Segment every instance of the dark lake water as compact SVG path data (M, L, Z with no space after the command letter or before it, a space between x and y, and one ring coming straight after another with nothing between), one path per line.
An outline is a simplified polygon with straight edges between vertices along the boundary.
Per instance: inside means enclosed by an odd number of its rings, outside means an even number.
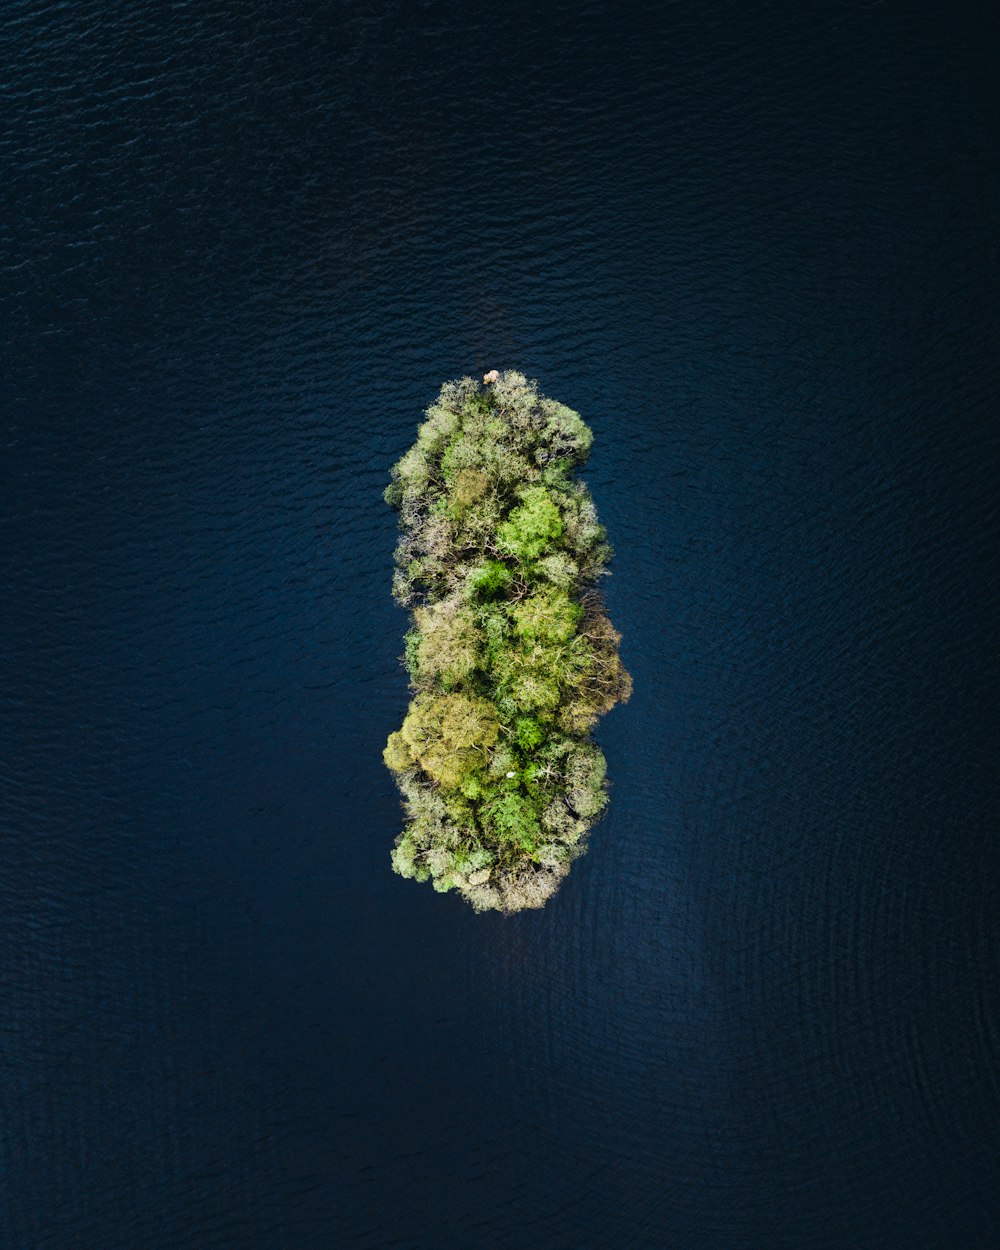
M991 1250L1000 1244L996 624L999 207L997 24L972 6L868 4L499 5L32 2L9 0L0 14L0 318L5 344L0 415L0 710L0 1245L5 1250L863 1250ZM484 917L389 872L400 808L379 754L408 700L398 657L406 618L389 599L395 520L380 491L441 380L515 366L584 415L597 435L587 476L618 553L606 592L636 693L599 728L613 781L612 806L558 897L542 913Z

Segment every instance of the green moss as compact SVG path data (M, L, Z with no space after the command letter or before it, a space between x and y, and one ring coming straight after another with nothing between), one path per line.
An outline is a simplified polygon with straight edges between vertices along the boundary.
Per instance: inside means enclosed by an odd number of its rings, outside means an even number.
M572 473L586 458L593 437L577 412L542 396L524 376L510 371L484 387L467 378L445 385L418 432L417 442L394 467L385 500L400 511L401 528L392 593L413 611L413 626L406 636L405 661L415 692L402 728L390 736L384 755L403 795L408 821L392 852L392 866L400 875L431 883L440 893L456 889L478 910L543 906L585 846L586 834L608 801L604 757L587 735L598 717L630 694L631 682L618 657L618 637L593 586L611 553L588 490Z

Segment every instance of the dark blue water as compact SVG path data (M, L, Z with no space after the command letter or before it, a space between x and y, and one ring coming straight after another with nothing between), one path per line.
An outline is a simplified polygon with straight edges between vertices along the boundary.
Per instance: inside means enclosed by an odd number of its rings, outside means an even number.
M411 1250L989 1250L999 1244L1000 1134L995 566L1000 178L995 24L970 6L865 4L500 5L37 2L8 1L0 14L0 318L5 342L0 419L0 1244L7 1250ZM405 619L388 594L395 521L380 491L442 379L513 366L583 413L597 435L588 478L618 553L606 594L636 691L599 729L613 779L612 807L559 896L541 913L486 917L391 874L387 856L401 816L379 752L408 700L398 656Z

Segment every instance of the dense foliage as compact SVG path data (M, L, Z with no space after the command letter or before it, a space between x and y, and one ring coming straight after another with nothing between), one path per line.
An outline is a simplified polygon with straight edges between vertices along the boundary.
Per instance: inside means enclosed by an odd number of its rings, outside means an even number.
M611 554L587 487L572 474L587 458L593 435L576 412L539 394L536 385L515 372L490 373L481 386L468 377L445 385L418 432L417 442L393 468L385 499L401 513L393 590L398 602L413 609L404 655L415 694L400 731L391 734L384 755L402 793L409 821L391 856L400 875L431 881L438 891L457 889L478 910L541 907L584 849L585 835L606 804L605 759L588 734L600 715L631 694L631 681L618 656L618 638L595 586Z

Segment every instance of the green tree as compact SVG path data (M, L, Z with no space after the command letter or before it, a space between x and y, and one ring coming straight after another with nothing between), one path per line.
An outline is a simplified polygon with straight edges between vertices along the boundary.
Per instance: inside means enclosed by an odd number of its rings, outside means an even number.
M524 562L537 560L547 549L552 548L562 533L563 525L561 514L548 488L539 485L524 487L519 493L522 502L498 528L497 535L499 548Z
M631 681L618 656L619 639L593 586L611 554L588 490L572 473L588 454L593 436L577 412L539 394L535 383L512 371L488 377L483 387L468 378L445 385L420 428L416 442L394 467L385 498L401 515L392 592L413 613L404 656L415 694L402 726L390 736L383 754L403 797L407 820L391 854L393 870L445 892L456 889L476 910L540 907L559 886L608 800L604 756L588 737L596 718L630 695Z

